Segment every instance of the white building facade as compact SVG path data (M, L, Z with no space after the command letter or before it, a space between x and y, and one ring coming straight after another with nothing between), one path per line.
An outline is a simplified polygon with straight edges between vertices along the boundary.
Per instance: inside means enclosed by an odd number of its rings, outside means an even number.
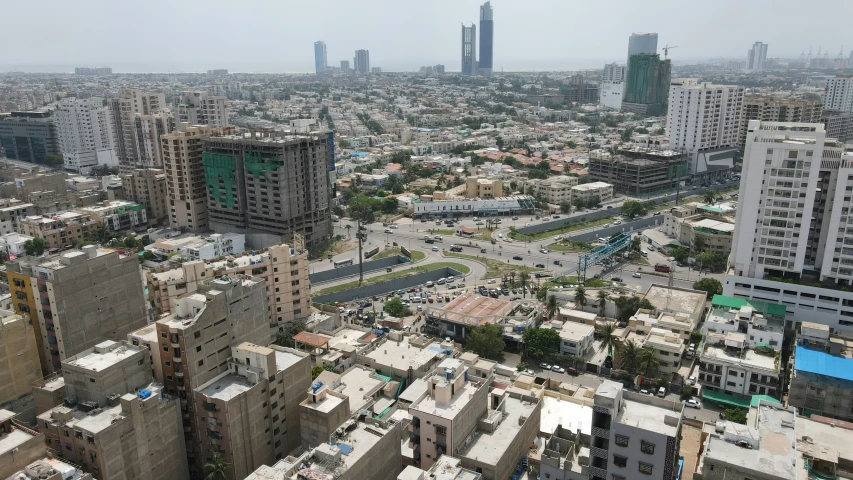
M833 78L829 78L826 85L823 100L825 110L835 110L845 112L853 111L853 75L838 75Z
M621 82L615 82L603 81L600 85L600 93L599 104L603 106L617 110L621 109L625 83Z
M602 76L602 82L616 82L620 83L625 81L627 67L624 65L620 65L616 63L613 63L604 65L604 70Z
M225 102L227 98L212 95L208 92L194 91L189 92L183 92L176 98L174 115L176 124L184 122L188 122L192 125L205 125L217 127L223 127L228 125L228 116Z
M759 72L763 70L764 65L767 55L768 45L762 42L755 42L752 48L748 52L746 70L752 72Z
M115 147L112 115L110 109L104 106L102 98L95 97L84 99L70 97L60 102L56 111L56 119L60 150L63 156L65 169L71 170L83 173L89 173L92 167L98 165L99 152L114 151ZM114 152L109 155L114 157Z

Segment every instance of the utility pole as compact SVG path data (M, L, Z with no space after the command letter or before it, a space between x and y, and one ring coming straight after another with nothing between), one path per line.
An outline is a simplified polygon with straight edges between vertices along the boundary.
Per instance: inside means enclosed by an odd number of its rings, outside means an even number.
M362 242L361 221L357 219L356 222L357 231L358 247L358 254L359 276L359 285L361 285L363 281L362 246Z

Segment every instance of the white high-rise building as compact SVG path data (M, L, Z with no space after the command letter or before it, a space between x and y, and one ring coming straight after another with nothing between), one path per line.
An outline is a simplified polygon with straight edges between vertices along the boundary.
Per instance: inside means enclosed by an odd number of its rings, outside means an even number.
M756 299L786 305L789 325L805 321L822 323L832 328L853 330L853 292L839 289L853 285L853 217L850 213L853 190L853 145L844 146L834 139L825 138L824 125L817 123L788 123L751 120L748 127L738 209L734 233L732 253L729 260L730 269L724 283L724 295Z
M628 55L626 65L630 65L630 57L634 55L654 55L657 53L658 33L634 33L629 38L629 42Z
M56 120L60 149L63 156L65 168L86 174L99 163L98 157L110 159L115 158L115 148L112 116L109 108L104 105L102 98L95 97L84 99L69 97L61 101L56 111Z
M755 42L752 48L748 52L747 65L746 67L747 71L758 72L763 70L765 59L766 61L767 55L768 45L761 42Z
M605 64L602 79L603 82L624 82L626 77L626 73L627 67L624 65L620 65L616 63Z
M123 89L118 98L109 99L108 103L112 113L114 141L122 173L129 173L136 168L158 168L162 166L162 158L160 144L160 136L174 130L174 122L170 111L166 109L165 95L161 93L151 93L136 89Z
M712 179L726 176L734 165L736 154L735 147L737 143L744 98L744 87L740 86L716 85L708 83L696 84L672 82L669 92L669 108L667 118L667 131L669 135L671 149L688 153L692 175Z
M600 85L599 100L599 104L615 110L621 110L625 83L621 82L613 82L603 81Z
M184 123L189 123L192 125L204 125L218 127L225 127L228 123L227 109L225 104L226 98L212 95L208 92L196 91L183 92L174 100L175 106L174 115L175 124Z
M846 75L836 75L836 77L828 79L823 97L824 109L829 110L835 110L845 112L853 111L853 75L848 74Z

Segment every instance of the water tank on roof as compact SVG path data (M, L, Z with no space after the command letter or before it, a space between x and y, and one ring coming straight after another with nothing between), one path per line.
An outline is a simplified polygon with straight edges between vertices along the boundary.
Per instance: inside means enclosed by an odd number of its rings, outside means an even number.
M312 393L316 393L323 385L323 383L319 381L312 385Z
M152 394L153 393L149 390L147 389L143 389L138 391L138 397L143 400L149 398Z

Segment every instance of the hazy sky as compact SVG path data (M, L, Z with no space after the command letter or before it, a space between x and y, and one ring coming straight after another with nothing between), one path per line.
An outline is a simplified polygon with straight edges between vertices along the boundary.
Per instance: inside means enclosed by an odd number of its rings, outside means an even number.
M0 70L22 69L47 71L70 70L75 66L111 66L116 71L199 71L211 68L228 68L233 71L302 72L313 70L313 41L326 41L330 66L352 58L355 49L369 49L371 65L390 70L415 70L421 65L444 63L448 71L460 70L460 22L478 22L480 0L329 0L325 1L251 0L138 0L4 0L0 50ZM820 44L834 59L845 42L845 57L853 46L850 24L853 13L853 0L643 0L494 0L493 4L495 21L494 70L547 70L599 67L606 61L625 62L628 38L632 32L658 32L660 45L678 45L669 55L675 62L718 57L744 57L754 41L769 43L768 56L795 57L812 45L815 54Z

